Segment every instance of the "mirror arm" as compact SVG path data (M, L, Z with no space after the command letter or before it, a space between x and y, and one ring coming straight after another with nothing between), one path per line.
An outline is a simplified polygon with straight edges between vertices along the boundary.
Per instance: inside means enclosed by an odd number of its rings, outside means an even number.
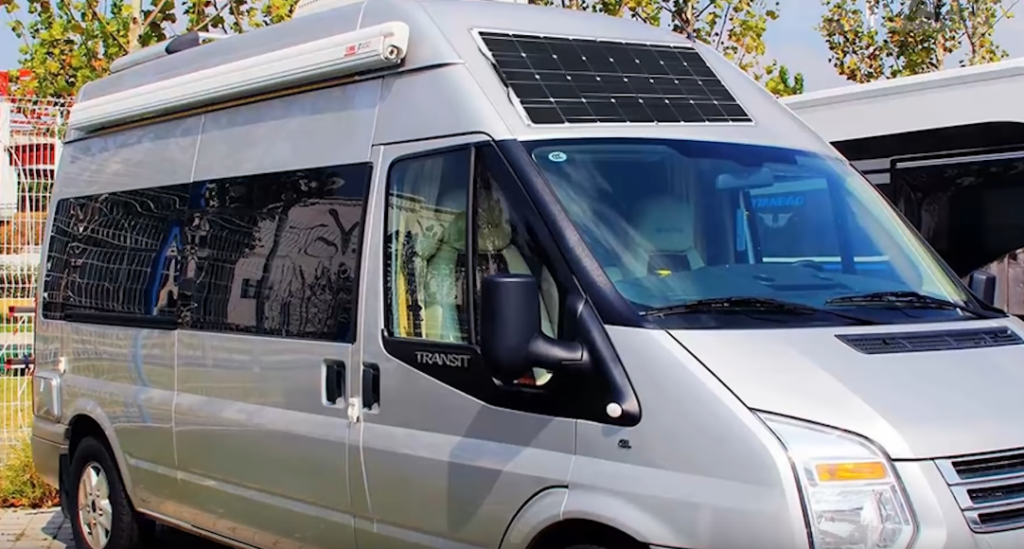
M528 355L531 361L542 367L549 368L556 371L567 371L581 373L589 372L591 368L591 361L584 345L574 341L564 341L552 338L540 332L531 340L528 347Z

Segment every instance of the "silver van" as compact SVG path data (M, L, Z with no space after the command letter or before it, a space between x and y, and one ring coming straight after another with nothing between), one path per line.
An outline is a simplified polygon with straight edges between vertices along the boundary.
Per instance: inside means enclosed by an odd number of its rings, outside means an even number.
M1024 541L1024 325L990 305L989 276L962 283L873 186L766 90L708 47L636 21L545 7L476 0L319 0L302 3L294 21L228 38L189 34L119 60L112 75L85 87L72 113L52 201L36 328L33 448L37 469L60 490L80 549L139 548L159 522L239 548L748 549L1018 549Z

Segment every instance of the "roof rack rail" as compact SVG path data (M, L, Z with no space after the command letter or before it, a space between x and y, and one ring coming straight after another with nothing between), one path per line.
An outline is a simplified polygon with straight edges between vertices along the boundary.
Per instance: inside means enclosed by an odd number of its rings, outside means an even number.
M227 38L232 35L193 31L124 55L111 63L110 72L117 73L142 64L205 44L211 41Z

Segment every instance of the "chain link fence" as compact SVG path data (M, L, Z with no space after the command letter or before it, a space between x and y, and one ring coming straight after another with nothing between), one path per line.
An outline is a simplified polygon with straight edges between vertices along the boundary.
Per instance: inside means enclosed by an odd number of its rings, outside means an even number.
M0 97L0 254L0 383L0 461L8 448L24 441L30 432L32 417L31 373L33 364L33 331L36 306L37 278L45 232L45 225L54 176L61 150L61 138L70 105L62 101L33 98Z

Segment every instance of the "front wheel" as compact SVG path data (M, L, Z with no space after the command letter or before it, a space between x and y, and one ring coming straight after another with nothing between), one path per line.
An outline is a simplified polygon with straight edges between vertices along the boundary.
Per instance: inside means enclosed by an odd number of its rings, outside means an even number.
M70 507L75 542L78 549L140 549L140 526L126 493L116 464L103 443L93 437L83 439L76 449L71 464L71 478L74 483L67 493L76 499Z

